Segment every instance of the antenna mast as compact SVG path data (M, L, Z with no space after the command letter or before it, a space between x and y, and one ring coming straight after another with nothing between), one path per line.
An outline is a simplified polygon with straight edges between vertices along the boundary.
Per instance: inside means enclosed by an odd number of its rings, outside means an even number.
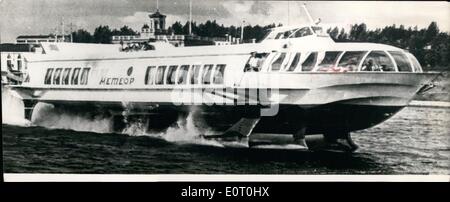
M303 2L302 7L304 10L312 26L313 24L314 26L314 21L309 12L306 6L306 3L304 3Z
M287 11L288 13L288 17L287 15L288 19L288 27L290 24L290 1L287 2L288 6L287 4L288 8Z
M62 16L61 26L62 38L62 42L65 42L65 36L64 23L64 19Z
M240 35L241 39L241 43L244 43L244 38L243 40L244 33L244 29L245 21L244 19L241 25L241 37Z
M192 23L192 0L190 0L189 3L189 35L191 35L192 29L191 27Z
M72 22L70 24L70 42L73 43L73 26L74 26Z
M58 25L56 25L56 27L54 29L55 38L55 42L59 42L57 41L58 39Z

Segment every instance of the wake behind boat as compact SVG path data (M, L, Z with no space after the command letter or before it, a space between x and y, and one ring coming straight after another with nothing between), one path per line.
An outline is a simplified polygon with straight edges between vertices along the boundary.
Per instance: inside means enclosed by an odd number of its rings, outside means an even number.
M264 39L258 43L211 46L176 47L164 42L149 42L143 51L128 51L117 45L58 43L42 43L43 54L27 54L22 75L24 79L19 85L10 85L23 99L25 106L25 118L32 120L32 112L36 103L41 102L52 104L58 107L78 107L88 109L101 109L111 111L117 118L117 131L121 128L123 116L138 114L149 118L149 128L163 130L193 111L196 122L206 124L205 128L221 132L221 134L205 138L238 139L253 147L271 143L266 141L251 141L253 134L276 134L293 136L293 143L303 148L354 151L357 147L351 139L350 132L372 127L391 117L409 103L415 94L426 89L430 81L435 77L436 73L424 73L417 59L407 51L388 45L369 43L335 43L316 23L273 28ZM318 144L306 143L305 136L322 133L322 142Z

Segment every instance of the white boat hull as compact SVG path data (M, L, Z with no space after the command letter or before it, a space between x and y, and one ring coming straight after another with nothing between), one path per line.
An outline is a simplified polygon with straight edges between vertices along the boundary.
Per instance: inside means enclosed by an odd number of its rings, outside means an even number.
M301 122L308 123L308 134L323 133L330 131L352 131L368 128L380 123L393 115L407 105L419 89L433 78L436 74L424 73L381 73L320 73L281 73L275 76L271 75L270 80L263 74L250 73L245 75L237 87L211 87L205 88L200 86L196 88L131 88L115 89L93 88L29 88L25 86L18 86L14 87L24 100L49 103L59 106L70 106L74 109L80 110L88 106L120 112L124 110L140 112L139 114L149 114L156 119L167 114L175 117L168 120L173 121L178 116L186 115L194 106L202 112L200 118L213 121L207 124L218 130L224 130L244 116L256 113L261 113L261 109L273 109L276 113L268 116L263 114L260 122L255 128L255 132L268 133L293 134L297 129Z

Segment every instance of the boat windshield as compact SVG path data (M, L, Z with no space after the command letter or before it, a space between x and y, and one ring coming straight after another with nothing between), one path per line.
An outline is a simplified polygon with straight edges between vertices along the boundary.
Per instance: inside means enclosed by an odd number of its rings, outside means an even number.
M411 60L413 65L414 71L415 72L423 72L422 68L420 64L416 58L415 56L410 53L406 53L407 55Z
M265 40L275 40L279 39L296 38L312 35L313 35L313 32L322 34L322 28L320 27L311 27L308 26L304 27L298 28L279 30L280 29L275 29L268 33L264 39Z
M289 38L297 38L306 36L311 35L312 35L311 29L308 27L304 27L299 29Z
M313 31L317 34L320 35L324 34L323 33L323 28L321 27L316 26L312 26Z
M267 38L273 33L269 30L265 30L266 33L265 33L264 37L261 38L258 42L258 43L264 41L265 39L269 39Z
M371 51L363 62L360 71L380 71L384 72L389 71L395 71L395 66L393 62L386 52L382 51Z

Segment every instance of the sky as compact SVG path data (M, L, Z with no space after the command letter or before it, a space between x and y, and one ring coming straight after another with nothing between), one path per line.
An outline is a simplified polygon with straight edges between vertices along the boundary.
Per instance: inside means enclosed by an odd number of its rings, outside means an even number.
M98 25L108 25L112 28L119 28L125 25L139 31L143 24L148 22L148 14L155 11L157 6L157 0L11 0L0 0L0 39L2 43L9 42L14 42L17 35L61 33L61 22L64 21L65 30L68 34L71 26L73 30L82 28L92 32ZM355 1L307 1L307 6L314 19L321 18L322 23L325 27L336 26L347 29L353 24L365 22L369 29L381 28L385 26L394 24L422 28L427 27L432 21L436 21L441 31L450 32L450 3L444 1L422 2L418 1L410 2L391 2L369 1L365 2ZM246 25L267 25L272 23L288 25L293 25L307 22L307 18L301 6L305 1L249 1L227 0L192 0L192 21L201 22L208 20L216 20L219 24L230 25L240 25L244 20ZM183 25L189 18L189 0L160 0L158 4L160 12L167 15L166 24L170 25L176 21L181 21Z

